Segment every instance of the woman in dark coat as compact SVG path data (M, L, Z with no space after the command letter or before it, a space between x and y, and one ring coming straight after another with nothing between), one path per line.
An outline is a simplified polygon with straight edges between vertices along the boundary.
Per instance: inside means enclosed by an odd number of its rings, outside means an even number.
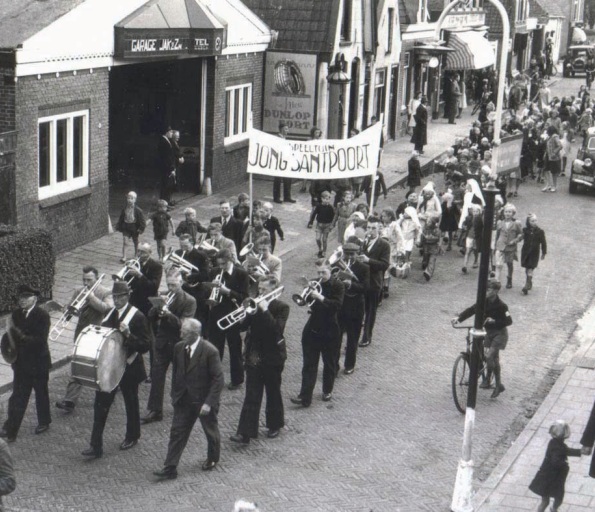
M545 234L543 230L537 226L537 216L534 214L529 214L526 221L526 225L523 229L523 246L521 252L521 266L526 269L526 283L522 290L523 295L527 295L528 291L532 289L532 280L534 269L537 268L541 253L541 259L542 261L547 253L547 246Z
M412 135L411 142L414 143L414 149L423 155L423 148L427 143L427 125L428 115L426 106L427 104L427 96L422 96L420 103L416 110L415 119L416 124Z
M408 162L408 174L406 183L409 189L406 195L407 198L411 193L415 191L415 188L421 185L421 176L422 176L420 163L419 158L419 153L415 150L414 150Z
M591 455L595 441L595 401L590 414L590 417L584 431L580 442L583 447L582 452L583 455ZM590 466L589 475L591 478L595 478L595 455L593 455Z

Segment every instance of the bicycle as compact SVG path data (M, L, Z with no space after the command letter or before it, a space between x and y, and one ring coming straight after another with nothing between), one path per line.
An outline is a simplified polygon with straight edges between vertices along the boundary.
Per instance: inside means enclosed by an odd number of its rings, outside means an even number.
M458 355L454 362L451 381L453 398L457 410L464 415L466 411L469 384L471 352L472 348L471 331L475 327L471 326L460 326L453 324L453 328L458 329L467 329L466 342L466 350ZM482 345L479 351L480 358L479 365L479 376L483 381L487 381L487 363L485 357L484 350Z

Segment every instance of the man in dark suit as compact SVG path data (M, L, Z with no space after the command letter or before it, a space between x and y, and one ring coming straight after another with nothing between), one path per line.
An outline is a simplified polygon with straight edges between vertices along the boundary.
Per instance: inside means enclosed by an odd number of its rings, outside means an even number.
M390 244L379 236L381 224L380 219L376 217L369 217L367 224L366 240L363 254L358 256L358 260L369 265L370 271L370 286L366 294L365 303L365 309L364 332L359 345L361 347L367 346L371 343L378 305L383 286L384 274L388 268L390 263Z
M75 342L79 335L88 325L99 325L107 312L113 307L113 303L111 295L111 290L97 283L98 279L98 270L91 266L85 266L82 270L83 287L75 290L72 295L69 305L70 306L78 296L94 287L94 291L90 294L80 309L79 317L74 335ZM73 412L83 387L77 379L70 376L65 393L64 398L56 403L56 407L68 413Z
M411 141L414 145L414 149L423 155L423 148L427 143L427 127L428 113L426 105L427 105L427 97L423 95L416 110L415 117L416 126L415 124Z
M110 392L96 391L94 406L94 419L91 437L90 448L82 452L83 457L100 458L103 453L103 433L110 409L118 389L121 390L125 405L127 421L125 439L120 445L120 450L127 450L135 446L140 438L140 418L138 394L138 384L147 379L142 354L147 352L152 341L152 334L147 319L144 314L129 302L130 291L126 282L116 281L113 286L112 293L114 308L107 313L101 326L119 330L123 337L123 342L127 359L124 373L118 387Z
M357 261L357 256L361 250L360 241L356 236L349 238L346 243L342 246L344 254L344 262L353 274L353 277L344 271L338 271L337 276L345 286L345 294L343 304L338 316L340 331L341 332L337 363L337 369L339 369L340 350L343 334L346 333L347 339L343 373L349 375L353 373L355 367L358 344L365 312L365 298L369 288L370 280L370 269L368 264Z
M18 301L19 307L13 311L9 321L6 336L10 337L16 346L17 359L12 363L13 375L12 393L8 403L8 415L3 427L0 431L0 436L10 442L15 441L27 407L31 391L35 391L36 406L38 422L35 433L40 434L48 430L51 420L48 386L49 374L51 363L48 341L50 326L50 318L48 313L37 305L39 291L27 285L20 285L18 289Z
M249 279L247 271L240 266L234 263L232 252L224 249L218 253L216 258L217 268L212 270L212 276L214 280L221 276L220 289L220 302L212 306L209 317L209 334L210 340L219 351L222 360L224 356L226 338L229 349L230 365L230 375L231 381L228 387L232 390L239 388L244 381L244 372L242 358L242 343L239 326L234 326L224 331L217 325L218 320L238 308L244 299L248 297Z
M164 390L167 371L173 357L173 348L180 339L180 332L181 322L186 318L193 318L196 310L196 300L182 289L183 280L181 274L173 268L168 274L166 280L168 291L174 297L172 303L168 306L153 307L149 313L149 319L155 333L154 356L151 378L151 387L148 402L149 413L140 421L145 424L162 420Z
M174 202L170 200L173 190L176 177L175 172L177 160L171 140L173 136L173 131L171 127L167 127L163 134L159 137L157 149L157 165L159 173L161 186L160 194L160 198L166 201L173 206Z
M217 223L221 224L221 231L223 236L233 241L235 245L237 253L241 250L244 225L242 221L234 218L232 209L229 201L223 199L220 203L220 209L221 215L216 217L211 218L210 223L212 224Z
M199 419L207 440L207 458L201 468L206 471L212 470L219 461L220 453L220 436L217 418L221 393L224 385L223 371L217 349L201 336L201 323L194 319L185 319L181 329L181 342L174 347L173 370L171 396L174 410L167 455L162 469L154 471L154 475L162 479L175 479L177 475L177 467L196 420Z
M149 297L153 297L157 295L162 277L163 269L161 263L151 257L152 249L150 243L140 243L138 251L138 255L140 267L140 272L133 268L130 269L129 275L134 277L130 283L131 292L130 297L130 303L137 308L146 316L147 316L152 306Z
M284 424L284 410L281 392L281 378L285 361L287 357L284 330L289 313L289 305L271 296L268 300L262 298L279 288L279 282L274 276L261 276L258 283L260 300L255 313L246 317L242 324L242 329L248 331L245 340L246 393L236 434L230 437L232 441L248 444L251 438L257 438L261 405L264 391L266 391L266 425L268 429L267 437L276 438Z
M323 362L323 401L331 401L337 370L338 353L340 342L340 333L337 316L343 303L345 287L341 281L332 277L331 268L327 260L319 259L316 264L319 278L321 291L311 290L310 297L314 302L310 308L311 314L303 330L302 337L303 364L301 389L299 395L290 399L292 403L306 407L310 407L314 388L316 384L319 362L321 355Z

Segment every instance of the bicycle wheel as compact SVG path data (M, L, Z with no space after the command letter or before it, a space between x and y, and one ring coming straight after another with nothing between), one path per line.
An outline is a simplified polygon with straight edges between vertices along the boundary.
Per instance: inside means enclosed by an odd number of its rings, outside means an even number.
M456 359L453 367L452 376L452 389L453 399L456 407L463 415L466 411L467 400L469 385L469 379L470 371L466 354L460 354Z

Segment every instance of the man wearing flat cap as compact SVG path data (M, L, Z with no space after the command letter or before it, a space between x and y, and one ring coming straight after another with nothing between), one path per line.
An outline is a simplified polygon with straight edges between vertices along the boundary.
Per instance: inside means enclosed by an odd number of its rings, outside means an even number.
M120 444L120 450L127 450L135 446L140 438L140 416L138 394L138 387L147 377L142 354L147 352L152 341L152 335L148 321L144 314L134 306L129 303L130 292L127 282L115 280L112 291L114 306L106 315L101 323L102 327L117 329L122 335L124 348L126 352L126 364L124 373L118 387L110 392L96 391L94 406L94 419L90 447L82 452L83 457L100 458L103 453L103 433L109 412L118 389L121 390L125 405L127 419L125 440Z
M48 336L50 328L50 318L48 313L37 305L39 291L27 285L20 285L18 289L18 301L19 307L13 311L8 324L8 335L16 346L16 360L12 363L13 375L13 381L12 394L8 403L8 416L0 432L0 436L10 442L15 441L28 404L31 391L35 390L36 407L38 419L38 425L35 430L35 434L40 434L48 430L51 420L48 386L49 374L51 363L48 342Z

